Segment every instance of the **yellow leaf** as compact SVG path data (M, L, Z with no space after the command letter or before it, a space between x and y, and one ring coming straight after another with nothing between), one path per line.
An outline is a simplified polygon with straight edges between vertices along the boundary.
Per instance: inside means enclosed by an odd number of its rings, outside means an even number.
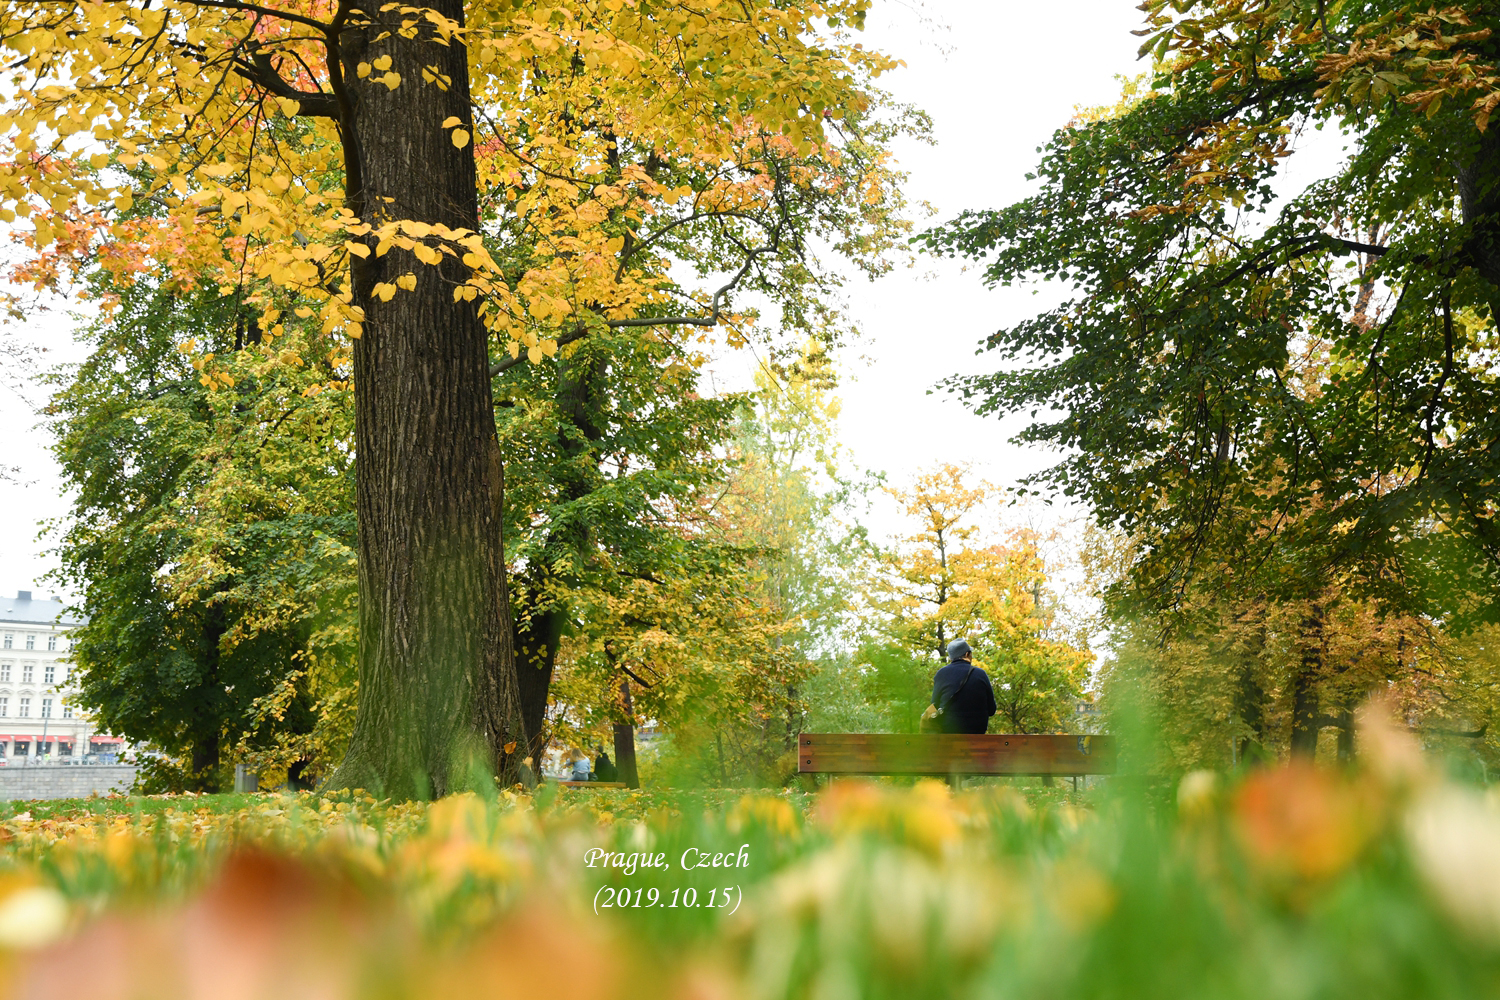
M374 68L383 72L389 69L392 64L392 57L389 55L383 55L373 60L373 64Z
M417 279L414 273L408 272L396 278L396 284L401 288L410 291L415 289L417 284Z
M470 138L470 133L463 129L455 129L452 134L451 138L454 146L461 149L468 145Z
M389 90L393 91L399 87L402 77L397 73L391 70L375 80L381 83L388 87Z
M384 282L376 284L372 290L373 296L384 302L388 302L393 298L396 291L396 286L390 283Z
M368 77L372 68L370 63L366 62L360 62L357 66L357 76L362 79Z
M514 753L517 744L514 740L503 745L503 752L506 754L510 754Z
M456 116L450 116L442 122L441 127L448 128L462 124L462 119Z

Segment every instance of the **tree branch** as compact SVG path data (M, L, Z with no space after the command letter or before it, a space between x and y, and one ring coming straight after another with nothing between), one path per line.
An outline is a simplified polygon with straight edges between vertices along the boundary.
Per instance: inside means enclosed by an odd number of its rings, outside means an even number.
M194 6L222 9L265 17L274 18L301 24L324 34L328 32L330 25L315 19L293 13L239 0L186 0Z
M715 292L711 300L712 313L706 317L675 316L661 317L639 317L630 319L605 321L604 326L611 329L650 327L672 325L691 325L710 328L720 322L723 300L728 293L733 290L750 270L759 255L779 250L779 240L774 240L765 246L747 249L745 262L732 278ZM492 379L520 362L523 356L518 353L515 357L495 362L489 370ZM557 339L558 347L576 342L588 334L588 328L581 326Z
M295 100L299 105L298 117L325 117L339 121L341 108L336 95L320 91L307 92L296 89L283 79L259 44L252 40L245 45L250 54L249 60L237 57L233 61L233 68L236 73L275 96Z

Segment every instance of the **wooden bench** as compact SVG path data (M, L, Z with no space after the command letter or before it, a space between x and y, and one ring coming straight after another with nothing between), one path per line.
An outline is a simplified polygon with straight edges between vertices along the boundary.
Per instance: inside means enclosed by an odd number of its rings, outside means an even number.
M798 772L817 775L921 775L947 777L960 775L1073 776L1114 774L1116 766L1116 748L1113 738L1105 735L923 734L831 734L803 733L799 738Z
M586 781L564 780L556 780L555 783L561 786L568 787L601 788L627 788L626 783L622 782Z

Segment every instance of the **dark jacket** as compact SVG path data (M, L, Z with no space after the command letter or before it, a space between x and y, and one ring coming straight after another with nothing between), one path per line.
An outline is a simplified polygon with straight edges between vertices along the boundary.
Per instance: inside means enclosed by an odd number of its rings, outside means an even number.
M941 718L944 732L957 733L982 734L986 732L989 718L997 712L997 706L990 681L984 670L974 667L964 660L949 663L938 671L934 678L932 704L945 710Z

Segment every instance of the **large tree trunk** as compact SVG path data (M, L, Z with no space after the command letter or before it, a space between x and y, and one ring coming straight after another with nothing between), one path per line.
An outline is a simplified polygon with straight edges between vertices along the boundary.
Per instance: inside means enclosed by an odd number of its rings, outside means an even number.
M354 302L365 310L363 334L354 347L359 577L359 706L350 750L330 781L334 787L363 787L397 798L436 796L486 782L494 772L513 778L526 751L512 651L501 529L502 478L489 383L487 333L472 302L454 302L453 286L466 278L465 268L449 255L436 267L420 264L411 253L394 249L356 262L353 275ZM436 44L424 18L417 38L401 36L402 11L369 2L358 5L371 22L348 29L340 39L342 72L358 103L346 111L343 126L351 208L368 224L405 219L476 231L479 227L473 145L456 148L443 121L454 116L473 133L465 46ZM401 81L396 90L357 74L358 64L389 55ZM373 293L376 282L393 282L407 272L416 274L416 287L382 303ZM462 22L462 0L426 0L427 7ZM446 90L423 80L425 66L451 81Z

